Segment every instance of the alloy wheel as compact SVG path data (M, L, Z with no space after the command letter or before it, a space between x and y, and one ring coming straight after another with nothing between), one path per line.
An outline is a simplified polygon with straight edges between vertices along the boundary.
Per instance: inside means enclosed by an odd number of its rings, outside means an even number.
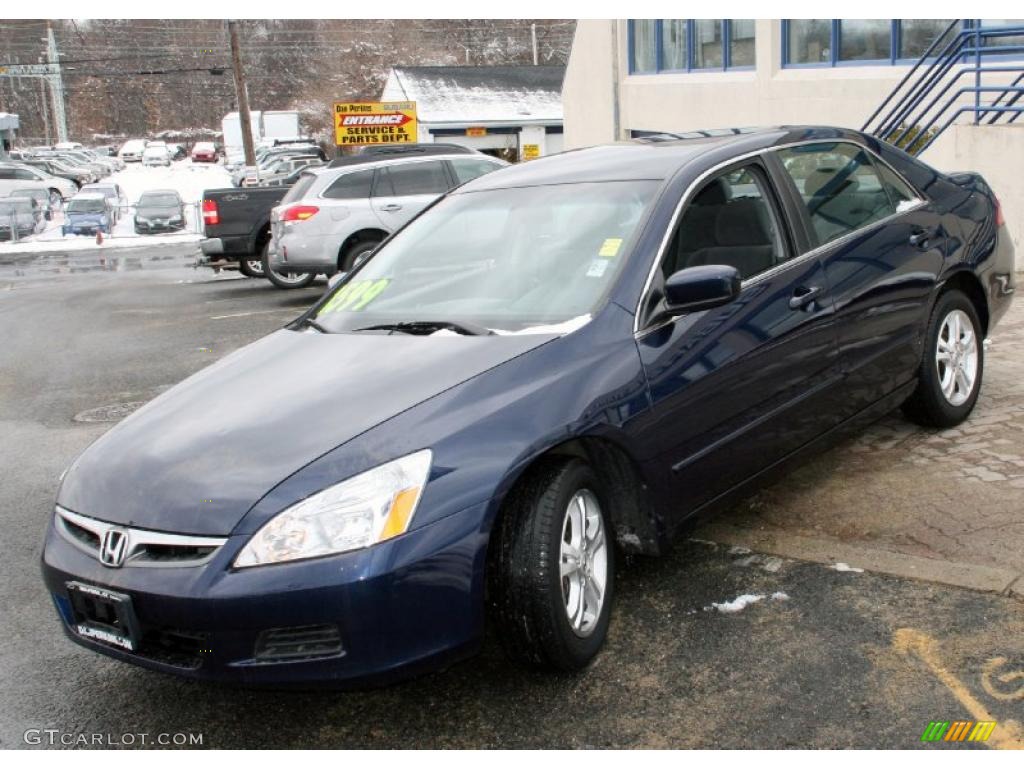
M581 489L570 499L564 516L560 552L560 578L566 614L573 632L580 637L587 637L593 632L601 616L608 576L608 564L605 532L599 503L594 493L586 489Z
M942 321L936 343L935 360L941 391L946 400L953 406L960 406L970 398L975 386L978 370L978 341L972 322L965 312L959 309L953 309Z

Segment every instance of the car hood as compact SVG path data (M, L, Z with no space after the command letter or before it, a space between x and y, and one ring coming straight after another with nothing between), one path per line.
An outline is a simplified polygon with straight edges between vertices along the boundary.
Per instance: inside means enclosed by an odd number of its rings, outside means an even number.
M105 217L106 214L102 213L76 212L68 212L65 217L70 221L98 221Z
M198 535L228 535L250 508L277 484L318 457L388 419L440 393L551 340L550 335L468 337L311 333L282 330L234 353L170 389L121 422L89 447L66 472L57 502L73 512L124 525ZM410 434L409 451L423 447Z

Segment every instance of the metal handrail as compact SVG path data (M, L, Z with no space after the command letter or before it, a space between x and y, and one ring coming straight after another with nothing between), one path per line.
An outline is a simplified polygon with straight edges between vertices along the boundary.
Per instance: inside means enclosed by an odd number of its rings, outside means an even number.
M962 20L955 20L935 38L924 53L888 94L865 122L861 129L881 139L898 144L915 136L923 137L938 124L937 131L922 144L913 139L908 149L913 155L923 152L963 114L972 114L976 125L984 119L989 126L1008 116L1007 123L1013 123L1024 110L1018 103L1024 93L1024 46L1008 39L1024 35L1024 26L965 28L948 40L936 56L935 51ZM1008 55L1020 56L1020 63L1011 62L995 66L982 66L993 57ZM1008 84L983 83L983 77L995 74L1017 75ZM961 87L943 102L944 96L966 75L973 75L973 85ZM960 103L965 96L974 96L971 105ZM1007 39L1008 44L990 44Z

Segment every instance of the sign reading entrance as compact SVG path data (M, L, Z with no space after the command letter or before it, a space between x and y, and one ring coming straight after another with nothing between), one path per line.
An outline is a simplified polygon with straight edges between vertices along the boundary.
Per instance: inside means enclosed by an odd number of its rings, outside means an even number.
M416 143L418 125L415 102L370 102L342 103L334 103L334 110L336 145L342 146L381 144Z

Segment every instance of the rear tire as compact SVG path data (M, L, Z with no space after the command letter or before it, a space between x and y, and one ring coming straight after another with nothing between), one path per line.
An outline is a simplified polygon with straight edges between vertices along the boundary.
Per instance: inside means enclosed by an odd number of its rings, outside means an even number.
M270 268L269 259L269 245L264 247L263 253L261 258L264 275L274 286L280 289L293 289L304 288L312 283L317 275L311 273L277 272Z
M265 276L264 269L264 255L270 245L264 244L262 249L260 255L255 258L242 257L239 261L239 271L248 278L262 278Z
M367 239L365 240L358 240L350 245L344 252L341 257L339 266L341 272L348 272L355 268L360 263L372 254L382 241L377 239Z
M965 294L957 290L950 290L940 296L933 310L925 338L924 352L918 374L917 387L902 407L906 417L918 424L928 427L949 428L962 423L974 408L981 388L984 366L984 347L980 321L974 305Z
M516 662L568 671L582 670L600 650L606 640L614 592L614 551L602 484L589 465L578 459L555 458L536 467L512 490L495 533L489 575L490 608L507 654Z

